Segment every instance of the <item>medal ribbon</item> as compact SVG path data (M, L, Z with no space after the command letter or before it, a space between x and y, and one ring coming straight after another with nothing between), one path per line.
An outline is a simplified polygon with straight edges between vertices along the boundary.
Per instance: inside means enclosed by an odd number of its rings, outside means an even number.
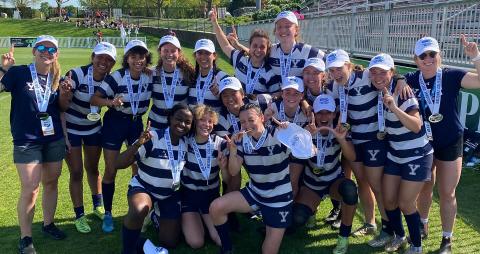
M251 137L245 134L245 135L242 140L243 142L243 146L244 150L248 153L252 153L254 151L252 150L257 150L262 146L266 139L268 134L267 129L264 129L264 130L260 138L255 146L255 148L252 143Z
M237 119L232 113L228 113L227 118L231 125L233 126L234 132L233 134L235 134L239 132L239 128L238 124Z
M317 155L317 159L316 163L317 167L321 168L324 166L324 162L326 155L326 149L328 142L331 138L331 132L329 132L329 133L326 140L324 140L324 138L319 131L316 135Z
M198 165L205 180L209 181L209 178L211 170L211 165L213 148L213 144L211 138L209 134L207 145L206 143L206 156L205 160L206 162L204 163L200 152L197 144L194 137L191 137L190 142L192 145L196 159L198 163Z
M47 80L45 88L45 90L43 90L39 82L38 77L38 76L35 65L33 63L29 65L32 81L36 98L37 105L39 112L46 112L48 105L49 100L51 93L51 81L52 83L50 72L47 76ZM44 92L43 96L42 92Z
M94 92L94 88L93 71L93 66L91 66L88 68L87 75L87 80L88 92L90 96L90 99ZM98 106L96 106L90 105L90 112L93 113L98 113Z
M209 90L212 82L213 74L213 69L210 69L210 70L204 82L204 85L202 89L201 86L201 76L200 72L196 82L196 89L197 103L200 104L204 104L204 100L206 92L207 91Z
M132 113L134 116L137 115L140 100L140 96L142 93L143 87L146 87L142 74L140 75L140 79L138 85L137 93L133 93L133 89L132 80L128 68L125 72L125 76L127 80L127 88L130 100Z
M184 145L180 140L179 144L178 155L178 160L175 160L171 141L170 136L169 128L165 129L164 137L167 148L167 153L169 161L169 163L171 167L171 171L173 182L174 185L180 181L180 176L181 170L179 167L181 161L183 161L185 154L184 149Z
M338 89L340 101L341 123L343 123L342 124L347 122L348 101L348 94L350 87L355 79L355 73L352 73L349 79L348 83L346 87L339 85L338 84Z
M247 67L247 72L246 81L247 79L246 88L246 93L249 94L253 94L255 86L259 80L260 74L263 70L263 68L264 64L262 63L261 67L258 69L253 78L252 80L251 77L253 71L253 67L250 61L249 60Z
M171 109L173 106L174 102L175 90L176 86L179 81L178 79L179 77L179 72L178 68L176 68L173 74L170 90L171 91L168 91L166 86L167 86L166 82L165 73L162 67L161 70L161 81L162 89L164 96L165 102L167 109Z
M280 46L279 45L280 55L280 63L281 73L282 83L286 83L284 80L289 76L289 72L291 67L292 55L293 52L295 48L295 44L294 44L291 49L290 53L286 56L283 52Z
M427 89L423 76L421 72L419 74L419 82L422 93L422 98L424 98L427 104L431 111L432 115L435 115L439 113L439 109L441 100L442 88L442 71L439 67L436 72L434 88L434 97L433 102L431 96Z
M280 104L279 117L281 121L288 121L287 116L285 112L283 100ZM295 113L294 118L292 123L297 123L297 118L299 114L300 110L300 106L297 106L297 109Z
M378 95L377 108L377 112L378 126L379 132L385 132L385 125L384 112L383 95L383 91L379 91ZM390 83L390 94L392 94L393 84L393 78Z

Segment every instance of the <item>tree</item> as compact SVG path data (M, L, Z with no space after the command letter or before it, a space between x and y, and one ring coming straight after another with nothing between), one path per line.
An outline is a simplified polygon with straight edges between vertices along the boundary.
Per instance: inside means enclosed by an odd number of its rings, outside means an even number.
M40 6L40 10L46 17L49 16L50 12L50 6L48 2L42 2Z
M61 9L61 5L69 1L70 0L55 0L57 5L57 12L60 18L61 15L62 17Z
M38 3L38 0L10 0L10 3L17 8L21 8L32 7Z

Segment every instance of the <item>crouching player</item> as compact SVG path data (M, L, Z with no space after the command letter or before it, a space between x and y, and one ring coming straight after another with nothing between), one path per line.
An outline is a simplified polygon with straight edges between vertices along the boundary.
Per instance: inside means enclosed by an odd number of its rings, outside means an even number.
M311 123L305 128L312 133L313 144L316 146L316 155L309 159L303 172L303 181L293 207L293 223L295 227L304 225L315 212L320 202L328 196L341 202L341 225L337 245L332 253L346 253L348 248L348 237L351 232L353 218L358 200L357 187L353 181L345 178L340 161L340 151L345 158L351 161L355 161L355 152L350 137L347 136L348 130L339 125L337 128L333 129L333 121L336 115L334 99L330 95L322 94L317 97L314 102L313 107L315 113Z

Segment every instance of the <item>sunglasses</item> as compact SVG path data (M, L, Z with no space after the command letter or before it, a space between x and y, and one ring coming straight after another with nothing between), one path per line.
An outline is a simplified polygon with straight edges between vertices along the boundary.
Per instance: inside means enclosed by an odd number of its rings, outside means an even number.
M51 55L55 54L57 52L57 48L55 47L47 47L43 45L38 45L40 46L36 46L35 49L41 53L43 53L47 51Z
M427 56L427 55L431 58L435 58L438 52L432 51L431 51L427 53L423 53L418 56L418 57L420 60L424 60Z

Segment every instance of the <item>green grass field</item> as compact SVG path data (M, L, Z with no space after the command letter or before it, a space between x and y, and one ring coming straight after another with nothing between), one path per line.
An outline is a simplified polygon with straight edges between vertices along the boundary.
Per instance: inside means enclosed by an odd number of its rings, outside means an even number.
M33 236L36 248L39 253L119 253L121 248L121 230L122 218L127 211L126 191L131 172L127 170L120 170L117 175L113 214L115 218L115 230L110 234L104 234L101 230L101 222L92 215L88 216L93 232L85 235L77 232L73 223L74 215L68 189L69 173L65 163L59 183L59 196L56 217L56 223L68 234L67 239L60 241L52 240L43 236L40 230L42 221L41 194L38 199L33 229ZM10 94L1 92L0 97L0 159L0 253L16 253L19 236L19 231L16 208L20 188L18 178L12 157L12 140L9 128ZM458 215L455 230L454 253L480 253L480 217L477 212L480 202L476 191L480 190L480 175L476 172L466 168L457 191ZM284 238L281 253L330 253L336 241L337 233L321 221L332 207L328 201L321 204L317 217L317 225L312 229L298 232ZM90 31L75 31L75 26L39 21L32 22L2 21L0 23L0 36L15 35L36 36L38 31L55 35L89 36ZM262 223L241 217L241 232L232 234L236 253L258 253L263 237L256 230ZM441 231L439 213L438 199L435 195L435 201L432 207L430 219L430 236L424 243L425 253L435 253L439 245ZM60 62L64 73L69 69L89 62L90 49L61 49ZM350 253L382 253L384 250L375 250L366 245L368 238L350 238ZM170 253L217 253L217 249L210 241L205 247L195 251L190 249L183 243ZM15 55L18 64L27 64L32 60L31 49L17 47ZM92 209L91 199L88 186L84 180L84 191L85 208L88 214ZM232 69L224 59L218 59L219 66L232 74ZM361 212L357 212L354 222L353 229L362 225ZM149 44L153 50L159 38L152 37ZM156 243L153 230L149 230L146 235ZM184 48L185 53L192 61L192 49ZM7 48L0 48L0 53L7 52ZM102 158L100 165L101 172L104 168ZM118 53L119 57L123 53L121 49Z

